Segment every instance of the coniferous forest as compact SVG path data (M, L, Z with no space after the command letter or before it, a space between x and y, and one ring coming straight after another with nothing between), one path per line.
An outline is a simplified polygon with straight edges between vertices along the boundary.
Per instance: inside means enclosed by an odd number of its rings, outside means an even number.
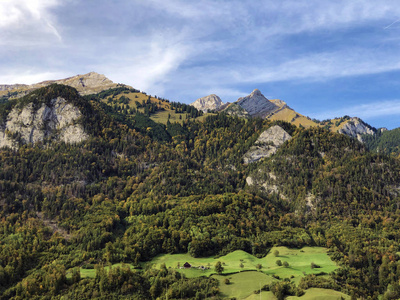
M32 92L20 99L6 101L0 105L0 127L4 123L8 112L15 107L22 107L28 103L39 105L61 96L82 111L80 122L90 138L80 143L70 144L49 139L37 144L19 144L17 148L0 148L0 299L222 299L220 283L212 276L186 277L175 268L150 268L147 263L160 254L188 253L192 257L224 256L238 249L260 258L265 257L275 245L299 249L305 246L327 247L329 256L338 266L336 271L320 276L305 274L295 288L305 290L314 287L336 290L357 299L400 299L400 162L383 138L387 151L370 151L369 146L347 136L320 128L303 129L281 121L273 122L256 118L244 119L221 113L204 115L191 106L175 103L170 106L178 113L186 113L188 117L179 122L158 123L150 118L151 114L162 110L162 106L144 102L143 112L105 99L126 92L122 89L82 97L72 87L53 85ZM270 157L248 165L243 163L243 157L262 132L276 124L293 136ZM290 278L280 278L279 283L267 288L280 300L292 293ZM250 176L260 182L272 184L271 173L274 178L275 191L271 192L257 185L248 186L245 179ZM91 270L95 276L82 276L86 270Z

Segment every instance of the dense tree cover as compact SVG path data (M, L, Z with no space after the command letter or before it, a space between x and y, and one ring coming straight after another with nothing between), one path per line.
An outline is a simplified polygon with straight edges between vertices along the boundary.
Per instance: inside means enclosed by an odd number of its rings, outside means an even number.
M356 140L321 129L301 129L284 122L271 122L259 119L245 120L223 114L208 116L201 122L186 120L181 124L169 123L165 126L150 121L147 116L114 109L96 96L80 97L73 89L53 85L12 104L45 103L53 97L62 96L79 107L83 114L82 121L91 138L77 145L57 144L21 146L18 150L0 149L0 299L55 298L153 299L165 297L172 299L201 299L218 296L218 282L210 278L185 279L181 274L169 269L140 269L140 263L162 253L189 253L194 257L225 254L240 249L259 257L265 256L274 245L297 247L312 245L328 247L331 258L338 262L340 269L326 277L306 275L298 287L283 279L269 288L279 297L298 294L310 287L332 288L357 297L398 297L400 276L399 247L400 212L398 192L400 165L397 159L369 152ZM242 157L263 131L276 123L293 136L275 155L252 165L243 165ZM247 187L245 178L249 175L262 182L277 185L277 193L269 193L261 188ZM81 278L79 267L95 267L96 278ZM128 263L136 266L135 271L127 266L110 269L104 267L116 263ZM0 110L7 111L11 107L0 105Z
M400 153L400 127L392 130L379 130L373 135L363 135L362 138L368 148L369 149L374 152L390 155L398 157Z

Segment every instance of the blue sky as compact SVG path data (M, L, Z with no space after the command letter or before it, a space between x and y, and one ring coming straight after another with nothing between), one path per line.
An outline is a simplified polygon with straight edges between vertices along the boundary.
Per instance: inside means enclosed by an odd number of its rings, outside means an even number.
M167 0L0 0L0 84L33 83L50 79L59 79L92 71L104 74L113 81L128 84L143 91L175 101L190 103L200 97L215 93L225 102L232 102L258 88L269 99L281 99L298 112L313 118L323 119L346 115L360 117L373 126L393 128L400 127L400 6L397 1L377 0L289 0L275 1Z

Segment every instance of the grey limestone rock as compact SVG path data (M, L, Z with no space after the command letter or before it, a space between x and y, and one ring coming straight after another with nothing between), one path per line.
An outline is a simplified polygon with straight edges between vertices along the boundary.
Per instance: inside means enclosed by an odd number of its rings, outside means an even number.
M236 103L243 108L253 117L259 117L263 118L275 110L279 109L279 107L270 101L256 88L250 95L243 97L239 98Z
M364 134L368 134L372 135L375 134L375 130L361 120L361 119L354 117L349 120L338 132L358 139L361 143L362 141L362 137L360 137Z
M220 98L216 95L214 94L212 94L198 99L194 102L192 104L190 104L199 110L201 110L204 112L206 112L210 110L218 110L223 104L223 103Z
M52 100L49 106L43 103L39 108L35 109L31 102L22 108L14 107L8 115L6 121L0 128L0 147L6 147L17 148L16 137L22 144L35 143L40 142L50 138L68 143L74 143L81 142L89 137L85 132L82 125L76 122L82 115L78 108L67 102L64 98L59 97Z
M259 137L255 143L246 153L243 157L244 163L247 164L258 161L263 158L268 157L275 153L280 146L286 141L291 139L291 136L283 129L279 126L275 125L264 131Z

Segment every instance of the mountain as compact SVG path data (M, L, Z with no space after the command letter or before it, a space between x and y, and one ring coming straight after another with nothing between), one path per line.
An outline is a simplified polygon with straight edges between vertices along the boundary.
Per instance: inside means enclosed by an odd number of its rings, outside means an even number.
M383 140L385 132L380 129L376 135L362 135L363 143L354 138L325 129L346 129L348 123L352 132L364 124L346 116L335 120L313 121L316 126L295 126L294 122L304 119L300 114L292 123L268 118L280 113L289 118L297 114L281 100L269 100L273 109L266 118L240 118L224 113L204 114L192 106L155 97L126 86L120 86L83 96L72 86L52 84L37 89L22 97L0 103L0 129L13 140L16 147L0 147L0 299L197 299L246 298L254 296L254 289L281 299L287 296L317 294L324 299L342 292L345 298L400 299L400 217L400 161L396 156L368 151L369 137L382 137L374 141L385 143L400 133L393 132ZM82 133L81 142L63 138L65 132L76 125ZM249 115L250 106L245 102L229 105L233 111ZM254 285L236 285L239 279L253 281ZM256 91L252 97L265 104ZM190 269L181 268L184 264L195 266Z
M76 89L82 95L86 95L96 93L113 88L114 88L126 85L117 84L113 82L109 79L103 75L95 72L91 72L83 75L78 75L64 79L44 81L42 82L30 85L21 84L9 85L0 85L0 98L8 98L12 99L21 97L35 90L55 83L67 85L72 87Z
M248 112L251 117L259 117L264 118L270 114L278 109L278 106L273 103L266 98L257 88L252 93L247 96L239 98L235 103L241 107Z
M362 135L375 135L376 129L366 123L359 118L346 116L330 120L322 121L314 120L297 112L288 106L284 101L277 99L268 100L257 88L249 96L241 97L235 102L228 105L221 106L219 109L231 115L235 115L242 118L255 117L259 117L274 121L285 121L295 125L306 128L315 127L322 127L333 132L338 132L358 139L362 142Z
M214 94L211 94L211 95L203 97L198 99L194 102L191 105L195 107L195 108L204 112L215 110L217 110L224 104L218 96Z

